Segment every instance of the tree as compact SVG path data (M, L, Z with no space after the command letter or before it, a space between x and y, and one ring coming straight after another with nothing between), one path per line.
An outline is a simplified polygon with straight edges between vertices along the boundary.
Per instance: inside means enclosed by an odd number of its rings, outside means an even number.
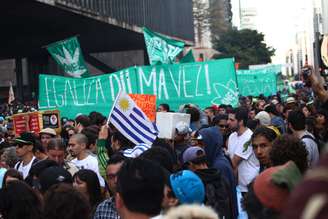
M276 50L271 47L268 47L264 42L264 35L254 30L247 29L239 30L233 28L221 35L219 39L215 41L214 48L222 54L214 58L235 57L236 62L240 63L240 69L247 69L249 65L262 64L266 64L271 62L271 58L274 54Z

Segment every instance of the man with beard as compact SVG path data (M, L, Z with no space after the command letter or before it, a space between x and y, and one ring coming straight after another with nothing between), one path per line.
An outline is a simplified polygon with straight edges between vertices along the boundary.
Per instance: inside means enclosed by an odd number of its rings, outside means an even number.
M237 125L238 129L229 136L228 143L228 152L230 157L232 161L232 165L236 174L238 177L238 185L242 194L248 192L247 186L255 177L258 173L260 165L251 147L244 147L248 145L251 138L253 132L248 128L246 126L248 119L248 109L241 107L236 110L235 118L237 121Z
M87 148L88 139L85 135L81 134L74 134L69 140L68 149L72 156L76 158L71 161L78 169L88 169L93 171L97 174L101 187L105 187L105 183L103 178L100 176L99 171L98 162L97 158L93 156L88 153Z
M228 113L228 120L227 122L230 133L233 132L235 132L237 129L237 123L236 116L236 112L232 110L232 111Z

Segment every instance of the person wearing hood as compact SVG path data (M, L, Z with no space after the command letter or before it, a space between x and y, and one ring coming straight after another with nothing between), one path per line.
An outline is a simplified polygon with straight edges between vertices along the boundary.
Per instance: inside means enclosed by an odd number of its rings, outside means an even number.
M222 146L223 144L223 139L218 127L213 127L205 128L200 130L199 132L202 136L205 147L204 148L205 153L207 157L208 166L216 169L220 171L223 177L227 180L229 185L231 185L230 191L232 195L234 206L234 211L237 212L237 204L236 187L236 183L231 163L228 159L224 154Z
M210 128L206 128L199 130L199 132L202 137L204 145L204 149L206 153L209 166L218 169L229 182L231 185L235 184L235 180L232 167L230 162L226 156L224 154L222 146L223 144L223 139L221 134L218 128L216 127L208 127Z
M205 152L203 148L197 146L193 146L185 150L183 154L183 158L184 168L188 169L192 171L198 175L203 182L205 186L205 204L212 207L220 217L231 219L237 218L238 213L237 208L234 208L235 205L233 195L234 197L231 187L235 187L229 183L224 176L223 177L220 171L214 168L209 168L207 162L207 158Z

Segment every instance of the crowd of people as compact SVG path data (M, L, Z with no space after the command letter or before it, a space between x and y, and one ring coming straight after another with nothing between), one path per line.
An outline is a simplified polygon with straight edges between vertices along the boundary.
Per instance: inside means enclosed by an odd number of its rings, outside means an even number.
M88 115L78 115L75 119L61 118L62 128L61 133L57 133L54 129L46 128L37 133L25 132L15 136L12 123L5 115L0 116L0 145L1 149L0 178L0 217L6 219L50 219L54 218L68 219L79 218L83 219L154 218L181 219L212 219L221 218L227 219L248 218L256 219L287 218L328 218L328 192L327 188L328 156L325 152L325 144L328 140L328 93L317 76L312 73L311 79L314 100L300 93L289 96L284 102L278 94L270 97L240 97L239 106L235 108L229 105L209 106L204 109L192 104L183 104L177 112L190 114L190 124L179 122L175 125L175 135L173 139L156 139L152 145L132 143L111 124L107 124L107 118L98 112L93 112ZM163 103L158 106L158 112L171 112L168 104Z

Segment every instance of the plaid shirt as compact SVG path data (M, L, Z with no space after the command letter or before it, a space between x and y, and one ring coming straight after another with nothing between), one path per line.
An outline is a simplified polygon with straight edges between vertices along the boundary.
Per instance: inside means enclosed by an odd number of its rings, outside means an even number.
M107 199L98 205L98 206L94 215L93 219L120 219L120 217L118 214L117 209L116 211L115 201L113 197L112 197L108 199Z

